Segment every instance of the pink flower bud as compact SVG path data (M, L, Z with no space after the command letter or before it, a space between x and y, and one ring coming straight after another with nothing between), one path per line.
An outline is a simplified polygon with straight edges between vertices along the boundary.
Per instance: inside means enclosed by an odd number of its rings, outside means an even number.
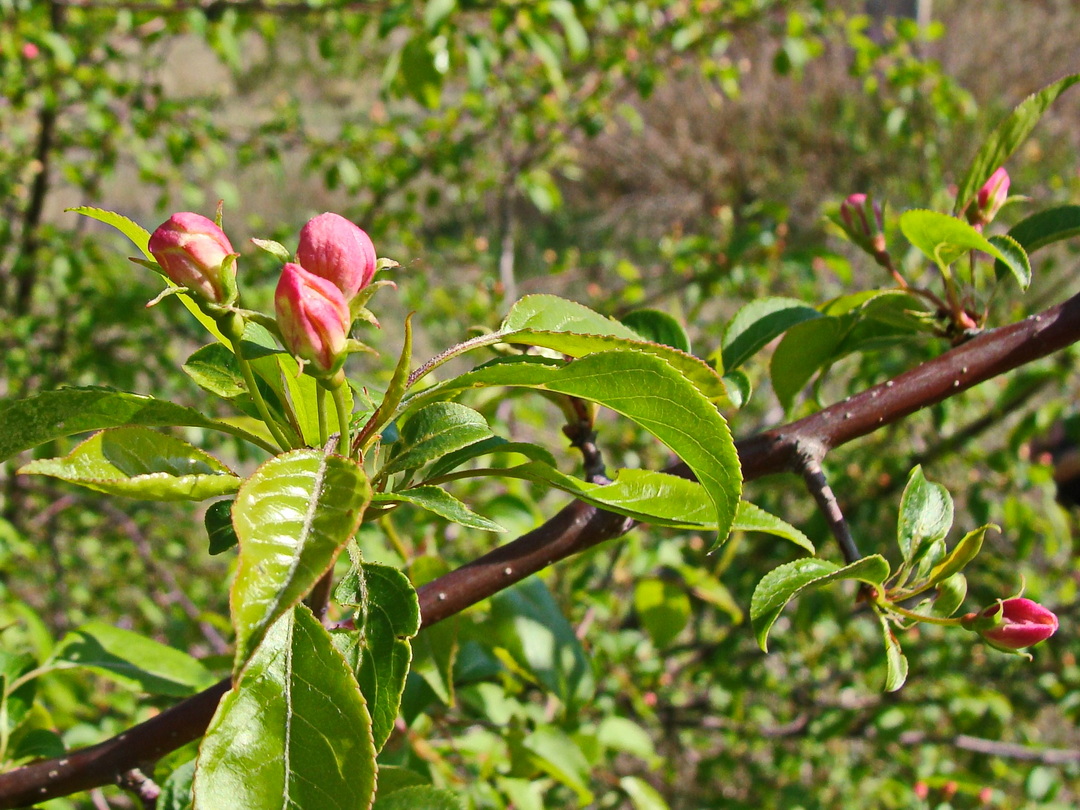
M849 195L840 208L840 216L845 231L855 244L875 256L885 251L885 241L883 231L883 216L881 207L866 194L858 193Z
M965 628L978 633L992 646L1007 651L1014 651L1031 646L1047 639L1057 631L1059 625L1057 617L1053 612L1033 601L1022 597L1014 597L994 604L977 613L971 613L962 617L961 623Z
M153 232L149 240L149 249L168 278L179 286L186 287L205 300L215 303L229 303L234 296L235 259L228 258L236 253L224 232L210 219L191 212L182 212L175 214Z
M39 55L40 50L36 44L27 42L23 45L21 51L23 57L27 60L33 60Z
M301 231L297 253L297 260L304 269L335 284L348 302L369 283L375 271L377 258L374 246L367 233L340 215L326 212L308 221Z
M1004 167L999 167L990 177L979 190L974 201L969 205L966 214L969 223L980 229L992 221L1008 197L1010 182L1009 175Z
M275 294L275 306L278 324L286 347L293 355L309 362L322 371L331 370L345 349L351 318L348 306L340 290L331 282L307 271L297 263L289 263L284 266Z

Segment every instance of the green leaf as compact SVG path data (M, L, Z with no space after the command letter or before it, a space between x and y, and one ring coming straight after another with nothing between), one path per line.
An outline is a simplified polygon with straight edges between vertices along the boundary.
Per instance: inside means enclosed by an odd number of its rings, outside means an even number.
M970 532L961 539L947 556L931 569L928 580L932 585L947 579L962 571L980 552L987 529L994 528L1000 530L996 525L988 524Z
M816 558L803 558L781 566L767 573L756 586L751 602L751 619L759 645L767 652L767 637L772 626L788 602L808 588L816 588L836 580L858 580L881 588L890 571L888 563L881 555L872 555L842 567L829 561Z
M513 661L572 711L586 704L593 698L596 686L589 659L574 631L543 581L537 578L530 578L491 598L492 638L509 653Z
M1080 205L1066 205L1038 212L1022 220L1009 230L1007 236L1015 240L1027 255L1044 246L1080 235ZM1011 264L999 261L994 264L998 279L1011 271L1015 276L1015 271ZM1021 283L1022 289L1026 289L1028 285ZM1028 283L1030 283L1030 267L1029 265ZM991 237L992 241L998 237Z
M742 531L756 531L787 539L806 550L812 555L816 553L816 549L808 537L795 527L776 516L747 501L743 500L739 504L738 512L732 529Z
M436 486L419 486L387 493L376 493L372 499L372 504L387 504L406 503L413 504L455 523L471 528L495 532L507 531L498 524L470 510L466 505L446 491Z
M419 632L421 618L416 592L403 572L389 566L367 563L358 566L354 565L335 590L335 599L343 604L356 606L355 631L332 633L333 641L354 674L368 705L372 720L372 733L376 750L381 749L393 729L412 658L411 640ZM380 772L380 791L384 781Z
M887 617L881 612L875 609L874 613L878 618L882 631L886 653L886 677L884 688L886 692L893 692L899 690L905 683L908 671L908 662L902 651L898 641Z
M486 419L474 410L455 402L438 402L419 410L400 426L400 441L394 445L393 453L378 473L384 476L403 470L420 467L451 452L459 450L492 435Z
M443 79L435 64L434 56L429 47L425 37L415 36L406 43L400 53L400 75L406 90L411 97L429 110L434 110L439 106Z
M969 224L955 217L928 210L909 210L900 216L900 227L906 238L916 247L939 266L943 273L948 274L950 265L971 250L983 251L1002 261L1008 262L1008 258L990 241Z
M275 240L271 240L256 238L252 238L251 241L255 246L268 253L280 262L285 263L292 261L292 255L285 246Z
M657 790L642 778L631 776L624 776L619 781L619 785L630 799L633 810L669 810L669 806Z
M749 376L740 369L726 373L723 377L723 381L728 394L728 398L733 408L740 409L744 407L751 397L753 389Z
M262 418L251 397L236 357L228 347L220 343L213 343L202 347L192 354L182 368L195 383L205 390L228 401L240 411L256 419ZM279 393L272 386L257 378L259 389L272 415L279 417L279 422L285 422L284 411L279 400Z
M370 715L352 674L331 641L328 633L304 605L297 605L274 621L233 687L222 700L201 745L194 783L195 810L297 810L301 808L340 808L344 810L366 810L374 799L376 772Z
M197 501L232 493L239 489L241 481L231 470L212 456L180 439L141 427L123 427L101 431L75 448L69 455L62 458L34 460L20 469L18 473L46 475L112 495L159 501L193 500Z
M146 396L115 391L105 388L90 387L86 388L67 388L0 404L0 422L5 428L0 434L0 462L19 452L59 438L106 428L138 425L147 427L190 426L214 429L235 435L261 446L263 442L253 435L233 426L207 418L198 411Z
M836 358L839 349L853 322L852 318L820 317L799 323L788 329L772 356L770 364L770 374L774 390L785 411L791 411L796 396L805 386L816 372Z
M898 527L898 543L905 564L910 566L918 563L928 554L935 556L931 549L936 545L941 546L952 525L953 519L953 501L944 485L929 482L918 465L911 471L901 499Z
M692 352L690 341L681 323L668 313L653 309L642 309L633 311L621 319L621 322L646 340L655 343L666 345L688 354Z
M209 555L216 555L224 552L238 545L238 539L232 521L232 508L235 500L230 499L214 502L208 507L204 516L204 525L207 532L209 543Z
M989 237L989 241L998 249L1001 255L1005 257L1004 261L1000 258L995 260L995 274L998 279L1002 278L1007 273L1011 273L1022 290L1026 290L1031 283L1032 273L1029 257L1021 245L1013 238L1007 235L995 235Z
M548 9L551 14L559 23L563 30L571 57L580 58L587 52L589 43L588 33L578 18L574 4L569 0L551 0L548 5Z
M200 662L186 653L133 632L102 623L92 622L68 633L60 642L50 658L50 664L58 668L88 668L128 687L152 694L183 697L193 694L212 685L217 679Z
M427 0L424 9L423 18L425 30L429 32L433 31L439 27L443 21L447 19L457 6L457 0Z
M967 594L967 579L962 573L957 573L937 583L936 595L932 602L931 611L933 615L944 617L951 617L963 603Z
M89 206L65 208L65 211L79 214L112 226L132 241L146 259L152 261L153 257L148 248L148 242L151 234L135 222L120 214Z
M435 788L430 786L412 786L403 788L390 794L384 798L377 798L372 810L467 810L464 800L449 790Z
M649 342L623 324L599 314L579 304L550 295L529 295L519 300L510 311L498 332L487 339L492 340L501 337L502 342L526 344L551 349L572 357L582 357L589 354L622 349L629 349L658 357L680 372L697 387L706 398L720 406L729 404L722 377L722 369L716 369L695 356L661 343Z
M523 748L530 754L534 765L575 792L579 806L592 805L594 797L588 786L591 769L587 759L575 741L555 726L547 725L539 728L525 738L522 743Z
M954 213L959 214L965 210L982 185L996 169L1003 165L1030 133L1051 104L1066 90L1080 80L1080 74L1071 74L1049 85L1025 99L1012 112L995 130L979 149L958 187Z
M342 547L355 533L371 495L370 485L360 466L353 460L312 450L296 450L277 457L263 464L242 486L232 507L233 521L240 544L239 563L230 596L231 614L237 637L234 671L238 671L253 653L267 629L301 599L332 565Z
M822 317L819 311L796 299L775 297L755 300L741 308L727 325L721 343L723 367L729 373L740 366L774 339L801 322Z
M719 541L726 538L737 509L741 487L741 472L728 426L716 408L684 376L658 357L636 352L619 351L591 354L565 364L540 358L517 358L507 361L490 363L416 395L412 402L421 403L429 398L445 397L465 388L497 385L536 388L594 401L629 418L651 433L683 459L705 489L716 512Z
M192 785L194 778L196 762L194 758L176 767L161 786L162 790L154 810L191 810L192 804Z
M480 456L495 454L518 454L552 467L556 466L555 458L548 450L537 445L521 442L510 442L500 436L492 436L447 455L433 463L427 474L429 480L443 475Z
M691 614L691 607L689 598L684 587L675 582L659 578L644 578L635 583L633 600L635 611L643 626L657 648L663 650L671 644L686 626Z
M0 650L0 722L4 723L0 731L0 739L10 742L10 733L18 727L26 718L34 704L36 692L36 681L32 678L26 681L13 690L9 686L16 680L38 668L38 661L34 656L26 653L14 653ZM0 750L0 759L7 760L9 752Z
M376 801L405 788L410 787L430 785L430 779L422 774L410 769L403 767L380 764L378 772L378 789Z
M372 436L381 431L393 419L397 408L408 386L409 372L412 353L412 328L411 324L412 314L405 318L403 346L389 385L377 412L370 417L373 422L370 428L365 425L365 430Z

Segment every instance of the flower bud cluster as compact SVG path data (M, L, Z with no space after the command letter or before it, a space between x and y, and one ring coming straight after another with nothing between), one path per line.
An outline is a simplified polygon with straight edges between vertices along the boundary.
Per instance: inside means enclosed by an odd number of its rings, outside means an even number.
M874 257L881 263L886 259L886 245L883 227L883 214L881 206L868 195L863 193L856 193L848 196L840 207L840 224L852 242Z

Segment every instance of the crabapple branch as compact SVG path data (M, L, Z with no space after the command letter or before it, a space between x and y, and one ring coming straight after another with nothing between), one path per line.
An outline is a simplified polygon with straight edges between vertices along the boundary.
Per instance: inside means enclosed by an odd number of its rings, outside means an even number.
M1057 306L1013 324L991 330L907 372L805 418L755 435L736 444L745 481L788 470L799 470L800 453L812 445L822 454L960 393L980 383L1027 364L1080 341L1080 298L1080 294ZM144 767L203 734L230 682L225 681L98 745L0 774L0 810L19 807L116 782L117 778L137 767ZM574 501L545 523L515 540L418 589L423 627L428 627L479 602L558 561L625 533L635 522ZM689 470L680 461L667 471L689 477Z

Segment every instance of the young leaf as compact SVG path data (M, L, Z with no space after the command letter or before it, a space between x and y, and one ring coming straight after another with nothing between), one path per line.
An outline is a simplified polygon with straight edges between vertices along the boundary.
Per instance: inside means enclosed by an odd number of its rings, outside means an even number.
M908 662L891 627L888 619L882 612L875 610L875 614L879 620L882 630L886 653L886 679L884 687L886 692L893 692L899 690L905 683L908 671Z
M333 563L342 547L355 533L371 495L370 485L360 466L351 459L310 450L295 450L265 462L240 489L231 513L240 545L238 569L230 594L230 605L237 639L234 671L238 671L255 650L266 630L304 596Z
M900 226L905 237L931 260L935 262L944 273L949 273L949 266L971 250L983 251L1008 264L1009 258L990 241L966 222L951 216L928 210L909 210L900 216Z
M372 436L391 422L408 386L409 374L412 352L412 329L411 324L412 314L405 318L403 346L389 385L381 403L375 413L371 415L372 425L364 427L365 433Z
M565 394L596 402L631 419L655 436L684 460L704 487L715 510L720 541L726 538L735 515L741 489L741 472L727 423L713 405L679 372L656 356L630 351L594 353L568 363L539 358L520 358L488 364L415 395L405 406L416 406L430 399L447 397L467 388L485 386L525 387Z
M372 731L375 748L380 751L393 728L412 658L411 640L420 629L419 603L415 591L403 572L388 566L368 563L357 566L354 561L354 566L335 590L335 599L344 604L358 607L354 619L357 631L332 633L333 642L344 657L354 675L367 702L372 719ZM383 785L383 775L380 771L380 792Z
M60 642L50 658L49 664L55 668L88 668L126 686L152 694L185 697L211 686L217 679L200 662L186 653L130 631L93 621L68 633Z
M917 563L928 554L933 546L942 542L950 530L953 520L953 501L944 485L929 482L925 477L920 466L916 466L911 472L901 500L898 527L898 544L905 563L910 566Z
M967 579L962 573L957 573L937 583L937 593L931 604L931 613L936 616L951 617L963 603L967 594Z
M978 151L958 187L954 215L963 212L977 193L978 189L998 167L1002 166L1026 138L1049 107L1064 91L1080 80L1080 74L1073 74L1060 79L1028 97L1016 107L1008 117L1002 121Z
M990 524L981 527L965 535L945 558L930 570L928 583L936 584L962 571L979 553L987 530L993 528L1000 530L997 526Z
M297 605L274 621L233 687L222 700L201 745L194 783L195 810L297 810L301 808L369 808L375 792L376 766L370 714L354 678L323 627L305 605Z
M727 325L721 342L723 367L729 373L740 366L774 339L799 323L822 317L819 311L796 299L774 297L755 300L741 308Z
M995 276L1000 280L1006 273L1010 273L1016 280L1022 291L1029 287L1032 277L1032 272L1028 255L1020 244L1013 237L1006 235L994 235L989 237L989 241L997 248L1004 259L999 258L995 260Z
M20 469L18 473L47 475L108 494L155 501L200 500L233 493L240 487L241 479L214 457L180 439L141 427L122 427L101 431L75 448L69 455L62 458L34 460Z
M382 477L405 469L418 468L431 461L491 436L491 430L485 418L474 410L455 402L440 402L431 405L415 413L400 426L400 443L395 445L393 453L379 472Z
M622 323L638 334L641 338L650 342L666 345L688 354L692 352L689 338L679 321L667 313L652 309L642 309L631 312L621 319Z
M751 600L751 620L758 642L762 649L767 651L767 637L772 626L788 602L808 588L816 588L829 582L848 579L858 580L880 588L889 575L890 569L887 561L881 555L872 555L842 567L829 561L816 558L804 558L781 566L769 572L758 582Z
M502 532L507 531L498 524L472 511L462 502L438 486L419 486L387 493L376 493L372 499L372 505L406 503L417 506L460 525L485 531Z
M261 439L238 428L203 416L199 411L147 396L115 391L106 388L91 387L87 388L67 388L0 404L0 423L5 427L0 433L0 462L17 453L55 439L106 428L134 425L150 427L189 426L208 428L232 434L260 446L264 445Z

